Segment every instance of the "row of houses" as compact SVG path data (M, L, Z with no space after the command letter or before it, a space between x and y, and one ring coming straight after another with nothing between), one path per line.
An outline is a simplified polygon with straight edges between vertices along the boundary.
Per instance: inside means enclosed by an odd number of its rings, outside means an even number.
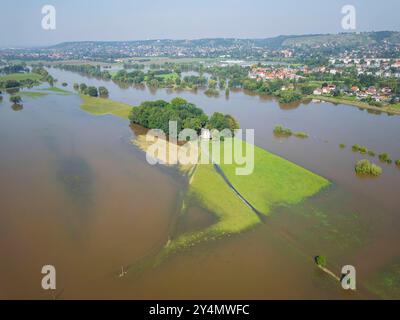
M269 68L253 67L250 71L248 76L252 79L262 80L289 79L298 79L302 77L296 74L297 70L296 70L289 68Z
M332 85L324 86L325 87L315 89L313 93L315 95L330 94L334 91L336 90L336 85L330 84Z
M364 99L369 97L377 102L381 102L388 101L392 98L392 90L388 87L386 87L379 89L373 86L363 90L356 86L352 86L349 90L341 92L350 96L356 96L358 100ZM317 96L327 94L332 94L337 88L335 85L331 84L330 85L315 89L312 93Z

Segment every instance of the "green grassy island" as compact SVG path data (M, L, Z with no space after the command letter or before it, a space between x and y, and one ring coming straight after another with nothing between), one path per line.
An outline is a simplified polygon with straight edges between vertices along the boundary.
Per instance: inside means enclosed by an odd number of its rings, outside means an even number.
M124 119L128 119L129 113L131 112L132 106L124 103L118 102L108 99L97 97L92 97L85 95L81 94L80 96L82 100L81 108L85 111L94 115L103 115L110 114Z
M183 249L189 248L199 243L217 239L243 232L261 223L262 217L267 217L270 213L272 208L281 205L294 205L309 197L314 195L324 188L330 185L329 181L322 177L285 159L254 145L254 163L251 159L254 170L248 175L237 175L235 170L243 166L236 164L226 164L217 162L217 155L213 154L208 156L211 161L207 164L198 164L180 171L188 175L188 188L183 201L181 216L185 214L188 207L193 204L202 207L213 214L216 219L215 223L201 230L189 231L171 238L161 251L154 259L155 264L161 261L170 254ZM130 114L132 107L126 104L106 99L81 95L82 101L81 109L95 115L111 114L127 119L130 113L129 119L134 122L133 115L141 116L140 109ZM244 150L248 150L247 142L233 138L225 138L221 145L225 144L229 149L235 142ZM149 147L145 144L138 141L137 145L144 151ZM221 148L220 159L224 159L223 147ZM212 150L212 144L216 142L210 141L208 152ZM190 105L191 109L198 112L194 105ZM173 108L173 102L171 107L167 104L167 108ZM180 100L174 100L175 105ZM151 102L147 102L150 108ZM209 124L214 124L211 120Z

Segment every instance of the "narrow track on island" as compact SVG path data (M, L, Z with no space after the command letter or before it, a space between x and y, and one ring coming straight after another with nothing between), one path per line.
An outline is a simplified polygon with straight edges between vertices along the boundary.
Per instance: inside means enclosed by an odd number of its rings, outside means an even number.
M240 192L234 187L219 165L213 162L213 165L217 173L223 178L225 182L246 205L257 215L260 220L264 223L266 219L266 216L255 208L246 198L242 196Z

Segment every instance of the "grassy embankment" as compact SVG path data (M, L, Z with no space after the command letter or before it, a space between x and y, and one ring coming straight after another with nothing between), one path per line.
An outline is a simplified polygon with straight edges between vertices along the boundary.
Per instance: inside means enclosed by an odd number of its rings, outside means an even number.
M356 99L343 97L335 97L319 96L311 95L307 97L309 98L324 101L339 104L344 104L358 107L358 108L376 111L389 113L396 114L400 114L400 104L395 104L395 105L379 107L375 106L372 106L364 102L362 102Z
M160 78L164 80L170 79L174 79L174 80L180 76L177 73L173 72L172 73L162 74L156 75L156 78ZM145 76L145 81L147 81L148 80L148 76Z
M295 204L315 194L323 188L329 185L329 181L291 162L255 146L254 171L249 175L237 175L236 170L241 165L231 164L225 164L221 162L220 167L225 175L238 192L254 207L264 215L268 215L274 206ZM170 241L163 250L165 254L190 247L200 242L220 238L228 235L242 232L256 225L261 222L256 213L246 204L237 195L224 180L222 176L217 172L212 164L198 164L191 178L187 195L187 202L193 199L205 209L215 214L218 222L203 230L184 234ZM243 150L246 150L246 142L242 141ZM221 151L221 160L224 156Z
M221 168L234 187L260 212L267 215L272 207L281 204L290 205L298 203L304 199L313 195L323 188L329 185L329 181L322 177L291 162L254 145L254 170L252 174L248 175L236 175L236 168L241 167L234 164L225 164L221 163ZM244 151L246 148L246 142L242 141Z
M82 101L81 108L85 111L94 115L105 115L110 114L124 119L128 119L128 116L133 106L124 103L118 102L108 99L97 97L92 97L85 95L80 95Z

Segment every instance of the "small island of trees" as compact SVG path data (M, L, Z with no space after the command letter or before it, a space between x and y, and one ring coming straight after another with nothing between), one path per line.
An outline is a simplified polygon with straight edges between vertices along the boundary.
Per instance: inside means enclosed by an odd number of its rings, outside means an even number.
M303 139L305 139L309 137L310 136L306 133L301 131L293 133L291 129L283 127L282 125L278 125L274 127L273 133L278 137L289 137L293 135L296 137Z
M22 98L21 97L17 95L12 95L14 96L10 96L10 102L12 102L14 104L20 104L22 102Z
M359 161L358 161L355 166L355 170L357 174L362 175L378 176L381 175L382 171L381 167L378 166L370 162L369 160L364 159Z
M81 93L81 94L86 95L93 97L99 97L97 96L104 97L108 97L109 93L108 89L106 87L102 86L101 86L98 88L97 88L93 86L88 86L84 83L78 84L79 83L74 83L73 88Z
M142 102L139 106L133 108L129 117L131 123L140 125L150 129L161 129L167 134L169 134L169 121L177 121L177 128L178 132L186 128L195 130L198 134L204 128L221 130L228 129L232 131L239 128L239 123L231 116L216 112L209 118L203 111L194 104L189 102L184 99L178 97L168 102L163 100L149 101Z

